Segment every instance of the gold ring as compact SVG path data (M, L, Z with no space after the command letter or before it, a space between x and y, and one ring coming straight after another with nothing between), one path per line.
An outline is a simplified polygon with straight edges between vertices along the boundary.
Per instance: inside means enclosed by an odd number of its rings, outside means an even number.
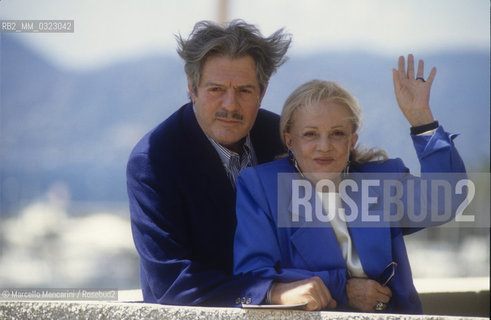
M375 310L377 311L381 311L385 310L386 306L386 304L382 302L377 302L377 304L375 306Z

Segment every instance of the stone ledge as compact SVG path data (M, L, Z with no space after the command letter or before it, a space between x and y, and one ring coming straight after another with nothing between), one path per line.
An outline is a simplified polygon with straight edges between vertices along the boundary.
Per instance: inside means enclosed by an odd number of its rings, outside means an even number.
M489 317L490 313L489 286L490 277L471 277L467 278L415 279L414 282L423 305L423 311L427 314L447 315L482 316Z
M431 320L484 319L486 318L445 316L439 315L410 315L388 314L332 312L325 311L321 312L313 312L286 310L247 310L236 308L187 307L137 303L105 302L37 302L33 301L25 302L11 301L13 302L0 302L0 319L41 319L45 320L56 319L106 319L119 320L148 319L152 320L171 319L211 319L232 320L237 319L260 320L292 319L307 320L345 320L349 319L356 320L366 320L370 319L389 320L399 319L406 320Z
M341 320L352 319L357 320L372 319L389 320L400 319L414 320L489 319L489 277L482 278L432 279L414 280L423 304L424 312L431 315L411 315L360 313L330 312L313 312L286 310L245 310L237 308L213 308L173 306L141 303L142 295L140 289L118 291L118 301L99 301L95 302L77 301L0 301L0 319L112 319L117 320L150 319L218 319L225 320L242 319L257 320L280 319L321 320L326 319Z
M419 295L423 306L423 310L426 314L449 315L482 316L486 316L489 320L490 310L490 296L489 291L481 291L477 292L447 292L423 293Z
M418 278L414 279L414 283L417 290L419 294L433 293L448 292L471 292L490 291L490 277L462 277L460 278Z
M489 292L490 288L490 277L464 277L462 278L420 278L414 279L415 286L420 296L432 295L442 293L462 293L473 292L477 293L484 292ZM143 300L141 289L135 289L131 290L119 290L118 295L118 301L123 302L142 302Z

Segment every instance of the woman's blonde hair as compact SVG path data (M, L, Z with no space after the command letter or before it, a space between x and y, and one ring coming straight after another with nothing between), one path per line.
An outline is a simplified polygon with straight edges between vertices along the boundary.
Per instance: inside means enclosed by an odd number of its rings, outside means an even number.
M360 127L361 123L361 110L358 102L356 98L338 84L330 81L312 80L296 88L289 96L285 102L281 115L280 122L280 134L284 144L284 133L290 131L293 124L295 111L300 108L313 105L322 102L333 102L347 107L351 114L350 119L352 123L352 133L356 133ZM386 152L377 148L363 149L357 145L351 150L350 161L358 163L363 163L376 160L387 160L387 156Z

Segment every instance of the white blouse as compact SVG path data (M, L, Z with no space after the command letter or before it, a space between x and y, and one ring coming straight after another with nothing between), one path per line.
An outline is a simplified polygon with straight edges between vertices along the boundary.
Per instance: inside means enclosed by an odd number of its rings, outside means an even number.
M335 214L333 214L330 221L343 257L346 262L350 278L351 277L368 278L364 271L356 249L353 244L346 223L346 218L344 214L344 210L337 210L344 207L338 192L326 193L319 193L316 194L322 199L322 206L326 214L329 216L330 210L335 210ZM334 199L334 205L330 207L330 199Z

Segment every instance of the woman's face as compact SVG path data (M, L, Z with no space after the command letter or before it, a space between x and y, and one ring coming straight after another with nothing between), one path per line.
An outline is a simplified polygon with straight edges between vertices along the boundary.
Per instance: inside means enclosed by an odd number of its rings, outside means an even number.
M312 105L301 107L295 111L292 117L292 124L289 132L284 133L284 138L287 146L293 153L302 172L314 183L321 179L336 179L345 167L349 158L350 150L352 150L358 138L357 134L352 132L353 128L351 120L351 113L347 107L341 104L332 102L320 102Z

